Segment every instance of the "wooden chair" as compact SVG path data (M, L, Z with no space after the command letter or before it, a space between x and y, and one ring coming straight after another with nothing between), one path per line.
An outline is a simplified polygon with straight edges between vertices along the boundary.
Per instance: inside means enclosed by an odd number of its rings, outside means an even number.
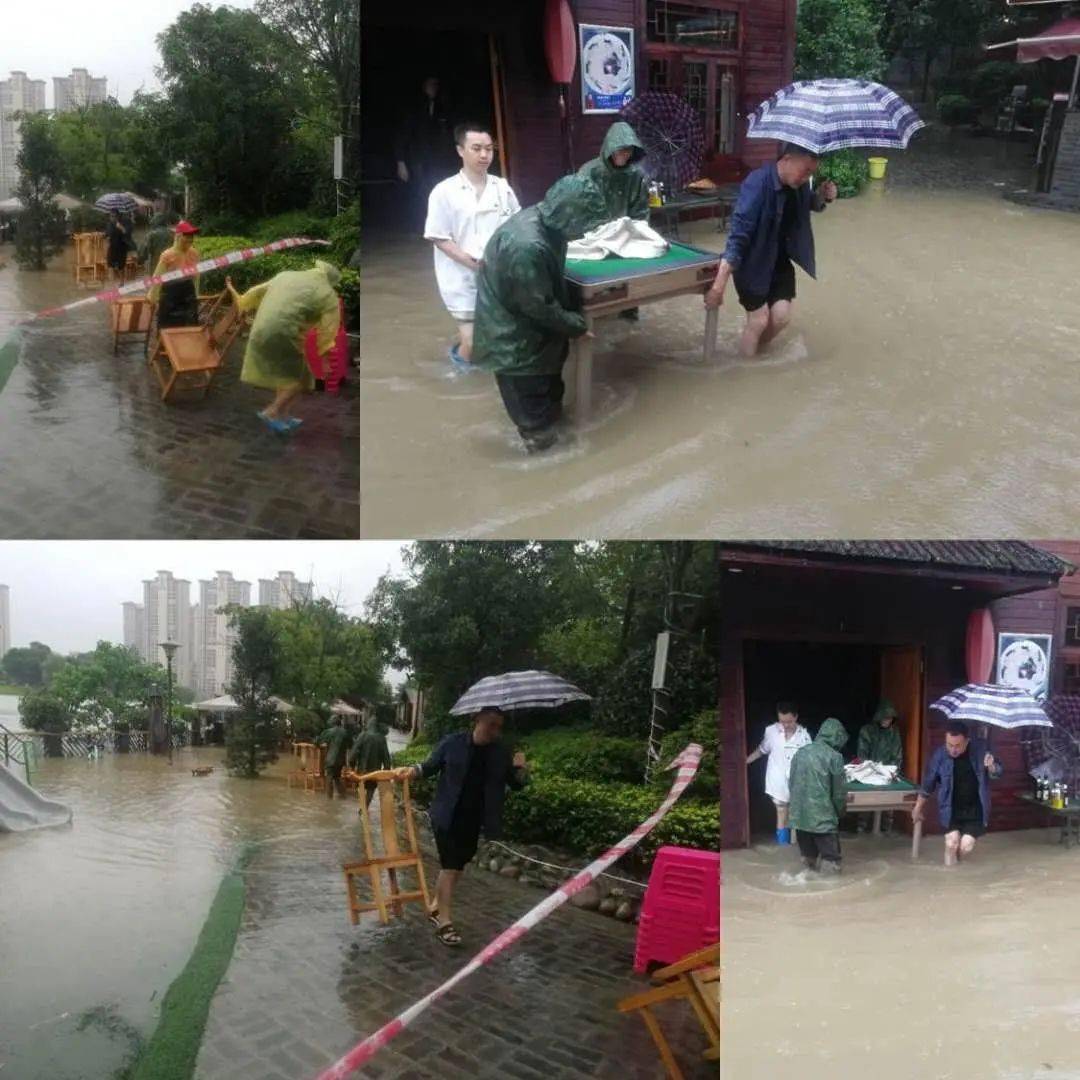
M111 326L114 338L114 355L117 355L121 336L134 336L142 338L145 356L149 353L149 345L156 305L146 297L126 297L111 303L110 308Z
M295 784L303 784L305 779L305 765L304 748L312 746L313 744L298 742L292 743L292 754L296 759L295 766L287 775L287 786L291 788Z
M159 331L157 342L149 361L162 387L162 401L169 401L174 393L180 390L199 389L205 397L223 363L225 356L241 328L240 314L227 296L222 296L208 313L206 325L170 328Z
M365 859L343 864L347 890L350 921L355 926L361 913L377 910L381 922L387 925L391 911L398 916L403 914L405 902L422 901L426 909L431 905L413 816L408 779L396 780L393 771L384 770L358 775L357 779ZM364 781L376 781L383 855L376 855L372 835L370 815L364 793ZM395 791L396 784L401 784L403 814L406 831L407 850L403 851L398 836ZM418 889L407 891L400 891L397 871L413 868L418 876ZM369 878L373 899L370 903L360 899L357 879L365 875ZM389 884L389 891L384 890L383 875L385 871Z
M93 284L103 281L105 277L105 235L101 233L78 233L73 235L73 253L74 275L76 284L81 285L85 282Z
M661 1002L679 1000L688 1001L699 1019L709 1044L702 1056L705 1060L718 1062L720 1058L720 943L695 951L677 962L655 971L651 980L658 985L650 990L624 998L616 1004L620 1013L639 1012L655 1043L670 1080L683 1080L683 1075L651 1007Z
M133 252L129 252L126 258L123 274L123 280L125 284L135 280L140 274L140 265L137 254Z

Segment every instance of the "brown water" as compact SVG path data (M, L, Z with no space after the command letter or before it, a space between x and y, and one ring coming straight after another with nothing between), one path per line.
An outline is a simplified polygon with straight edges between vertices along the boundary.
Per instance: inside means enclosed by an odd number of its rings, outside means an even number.
M78 1032L79 1019L87 1010L103 1010L142 1037L151 1033L162 996L191 953L218 885L244 843L266 844L342 826L349 807L284 786L288 759L282 759L257 782L229 779L223 771L221 750L210 748L177 752L174 764L142 754L107 755L97 761L44 759L35 777L35 786L45 795L73 806L73 825L0 837L0 1076L29 1080L102 1080L122 1063L129 1043L117 1024L111 1036L98 1024ZM213 764L217 770L207 778L193 778L190 769L197 764Z
M1057 830L992 834L982 840L972 860L950 871L942 867L940 837L926 838L919 862L911 864L909 841L843 838L845 868L841 878L807 881L796 852L769 846L724 855L724 1076L731 1079L820 1080L872 1076L877 1080L1075 1080L1080 1076L1080 952L1075 899L1080 885L1080 851L1056 845Z
M437 298L428 249L421 240L371 241L366 248L362 427L364 535L375 537L705 537L988 534L1055 535L1073 528L1080 478L1075 461L1075 423L1080 411L1080 305L1071 286L1080 249L1080 216L1019 207L991 184L957 190L933 179L925 184L878 186L815 217L819 281L800 275L795 323L768 354L750 363L736 359L742 317L732 292L720 318L720 363L706 368L699 354L704 312L696 296L644 307L639 325L607 320L598 327L596 418L551 453L530 458L522 451L489 375L453 373L445 355L453 327ZM683 238L719 250L724 238L705 222Z

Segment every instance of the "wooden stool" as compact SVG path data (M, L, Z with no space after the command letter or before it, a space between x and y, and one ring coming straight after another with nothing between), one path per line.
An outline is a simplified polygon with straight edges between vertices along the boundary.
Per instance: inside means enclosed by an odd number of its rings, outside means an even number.
M105 276L105 235L101 233L79 233L73 235L73 257L75 282L81 286L86 280L91 284L103 281Z
M242 321L238 309L223 296L208 313L206 325L170 328L159 331L156 345L148 361L162 387L161 400L168 402L177 390L198 389L205 397L223 363L226 354L241 329Z
M396 780L394 771L382 770L357 776L362 829L366 859L343 864L347 889L350 920L355 926L362 912L377 911L381 922L387 925L391 908L395 915L402 915L406 901L422 901L426 909L430 907L430 900L413 817L408 779ZM383 855L377 856L374 849L370 817L364 790L364 781L376 781ZM402 787L402 801L406 830L407 850L403 852L398 838L394 786L400 783ZM397 876L398 869L415 868L420 888L410 891L400 891ZM357 878L365 874L369 877L374 902L361 901L358 893ZM385 870L389 883L389 894L384 889L382 874Z
M313 745L308 743L298 742L294 742L292 746L292 754L297 760L294 768L287 774L287 786L291 788L295 783L304 784L306 772L305 768L306 760L304 756L304 749Z
M689 954L673 964L658 970L651 976L656 988L620 1000L616 1005L620 1012L640 1012L657 1048L668 1075L673 1080L683 1080L683 1075L655 1016L649 1009L661 1001L680 1000L688 1001L699 1019L709 1044L702 1056L707 1061L720 1061L720 944L717 943Z
M144 354L148 353L154 313L157 305L145 297L129 297L111 302L110 307L111 326L114 336L114 355L117 354L121 336L134 336L143 338Z

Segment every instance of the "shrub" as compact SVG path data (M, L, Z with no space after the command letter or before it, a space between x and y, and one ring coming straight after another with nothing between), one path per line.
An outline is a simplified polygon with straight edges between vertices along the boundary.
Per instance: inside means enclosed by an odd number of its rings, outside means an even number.
M331 259L344 267L349 264L360 243L360 204L357 200L339 215L330 220L330 227L327 237L331 242L330 255Z
M550 727L524 736L519 744L531 763L533 775L556 776L571 779L606 781L639 782L643 776L645 760L645 747L641 740L624 737L605 736L587 728L572 728Z
M325 722L319 714L310 709L294 708L289 715L294 741L311 742L325 729Z
M258 221L250 230L255 241L260 244L290 237L307 237L315 239L330 239L334 219L307 211L291 211L286 213Z
M661 766L667 766L687 744L693 742L699 744L703 752L697 775L688 789L688 793L706 799L719 799L719 781L717 751L719 735L717 712L707 709L696 715L688 726L667 733L661 741L660 752ZM668 790L673 774L662 767L653 771L652 786L657 789Z
M68 223L72 233L95 232L104 232L108 221L107 215L91 206L79 206L69 211Z
M995 107L1016 85L1026 85L1030 80L1031 72L1026 66L1011 61L988 61L977 66L972 72L970 77L971 95L977 108Z
M18 708L21 721L24 727L29 730L47 733L65 733L71 730L72 718L67 706L61 699L44 690L39 690L24 695L19 701Z
M947 126L952 127L973 123L976 118L978 110L970 98L957 94L946 94L937 99L937 111L939 120Z
M824 156L821 160L817 176L818 184L830 179L836 183L839 197L846 198L858 195L868 178L868 167L866 159L855 150L846 149Z

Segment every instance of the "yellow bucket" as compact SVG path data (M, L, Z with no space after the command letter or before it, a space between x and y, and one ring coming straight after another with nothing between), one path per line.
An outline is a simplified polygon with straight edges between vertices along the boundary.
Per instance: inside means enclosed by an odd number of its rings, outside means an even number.
M868 159L869 171L869 178L877 180L884 179L886 173L887 159L882 157L871 157Z

